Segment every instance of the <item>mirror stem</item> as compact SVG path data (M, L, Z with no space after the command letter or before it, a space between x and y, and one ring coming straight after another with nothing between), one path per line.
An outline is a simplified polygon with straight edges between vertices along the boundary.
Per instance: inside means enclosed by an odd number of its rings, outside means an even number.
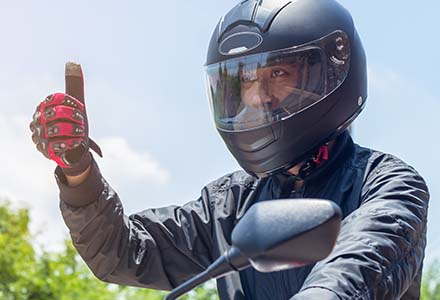
M221 277L231 272L242 270L250 265L249 260L241 254L237 248L233 247L228 250L228 251L209 266L206 270L180 285L174 289L166 296L165 300L173 300L189 291L203 283L209 280Z

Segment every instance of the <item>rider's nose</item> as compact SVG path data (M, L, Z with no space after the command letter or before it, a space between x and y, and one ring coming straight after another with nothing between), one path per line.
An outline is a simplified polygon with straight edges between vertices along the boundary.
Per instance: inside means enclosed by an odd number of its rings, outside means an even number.
M257 81L256 83L255 81L254 93L252 93L252 102L253 106L259 108L266 107L271 104L272 100L272 97L270 97L269 92L267 88L267 84L265 82L261 81Z

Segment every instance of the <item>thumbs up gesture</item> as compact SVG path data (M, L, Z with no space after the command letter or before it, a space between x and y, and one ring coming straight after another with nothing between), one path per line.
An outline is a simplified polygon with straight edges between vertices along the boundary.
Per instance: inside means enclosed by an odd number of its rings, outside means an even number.
M87 117L84 98L84 81L81 66L70 61L66 65L65 79L66 83L66 93L57 93L47 96L37 107L30 124L30 128L32 132L32 139L39 151L49 159L55 161L62 169L65 174L72 176L78 175L85 171L91 163L92 159L89 149L92 149L102 157L101 149L94 141L89 138Z

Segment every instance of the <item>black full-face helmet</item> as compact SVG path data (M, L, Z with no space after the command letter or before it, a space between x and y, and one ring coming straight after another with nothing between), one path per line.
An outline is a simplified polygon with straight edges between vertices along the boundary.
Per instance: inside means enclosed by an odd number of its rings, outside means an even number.
M367 96L367 77L365 53L349 12L334 0L243 0L221 19L214 32L209 45L206 67L208 94L216 126L227 146L240 165L249 173L259 177L264 177L287 170L310 156L320 146L344 131L363 109Z

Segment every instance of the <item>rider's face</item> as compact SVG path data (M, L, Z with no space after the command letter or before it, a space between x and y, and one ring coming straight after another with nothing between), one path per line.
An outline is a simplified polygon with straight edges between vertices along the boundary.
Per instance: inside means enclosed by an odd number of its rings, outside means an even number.
M280 64L280 65L255 69L250 71L243 71L241 77L241 94L242 104L256 108L265 108L274 109L280 106L280 103L297 88L297 84L299 80L299 76L298 67L294 64Z

